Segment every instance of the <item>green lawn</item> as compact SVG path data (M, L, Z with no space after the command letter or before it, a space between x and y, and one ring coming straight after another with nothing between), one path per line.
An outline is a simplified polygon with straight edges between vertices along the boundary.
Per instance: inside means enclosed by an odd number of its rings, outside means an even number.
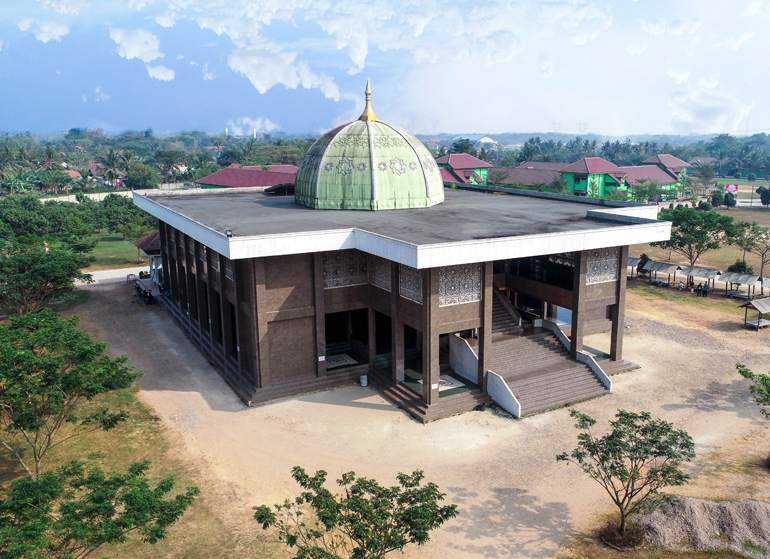
M754 191L760 186L768 187L769 184L767 180L761 179L754 181L749 181L746 179L719 178L714 181L720 185L724 186L726 184L739 184L737 198L742 199L750 199L752 196L752 191ZM754 198L758 199L760 195L754 194Z
M85 271L87 272L149 265L148 259L142 255L141 258L137 256L137 248L130 242L123 239L121 233L109 233L103 230L97 235L99 242L90 256L96 260Z
M666 288L653 285L645 278L640 278L627 282L627 289L629 293L656 298L673 303L690 306L707 311L711 310L729 313L743 318L745 311L738 306L746 300L725 298L721 283L715 292L711 292L707 298L699 297L688 291L681 292L675 287ZM676 280L679 281L679 275Z

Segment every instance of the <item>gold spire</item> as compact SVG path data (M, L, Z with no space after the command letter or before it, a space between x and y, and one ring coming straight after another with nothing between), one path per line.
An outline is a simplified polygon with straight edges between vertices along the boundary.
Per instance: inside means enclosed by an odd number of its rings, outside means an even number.
M358 120L365 121L377 121L379 120L373 111L371 107L371 91L369 81L367 77L365 94L366 104L364 111Z

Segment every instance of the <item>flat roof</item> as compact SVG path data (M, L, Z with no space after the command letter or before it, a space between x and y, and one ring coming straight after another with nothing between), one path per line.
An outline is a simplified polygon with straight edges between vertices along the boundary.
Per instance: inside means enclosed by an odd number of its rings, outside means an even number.
M134 203L160 219L230 258L243 258L355 248L418 268L483 261L539 254L547 254L669 239L670 223L654 220L656 208L652 206L606 208L577 200L554 200L528 196L498 195L465 190L445 189L445 202L429 208L377 211L312 209L295 203L293 197L275 197L256 192L227 191L168 194L134 195ZM497 245L493 258L489 258L491 245Z

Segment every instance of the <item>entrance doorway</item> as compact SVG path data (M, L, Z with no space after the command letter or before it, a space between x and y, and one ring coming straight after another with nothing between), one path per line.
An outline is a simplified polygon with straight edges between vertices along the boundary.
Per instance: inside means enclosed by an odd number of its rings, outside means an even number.
M326 364L327 370L335 370L341 368L368 363L368 309L358 309L357 310L326 314L325 319L326 353Z
M404 385L418 394L422 394L423 369L422 342L422 333L408 325L404 325Z

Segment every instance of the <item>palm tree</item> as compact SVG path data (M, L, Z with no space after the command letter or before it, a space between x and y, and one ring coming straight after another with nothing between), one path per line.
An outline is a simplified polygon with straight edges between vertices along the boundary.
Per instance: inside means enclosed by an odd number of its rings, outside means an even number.
M21 166L17 163L16 158L12 150L8 144L4 144L0 150L0 178L5 179L10 179L16 176L17 173L21 170Z
M121 158L121 163L124 170L127 171L134 165L140 161L137 154L129 150L123 150Z
M103 167L100 172L111 184L114 188L116 179L120 177L121 172L124 170L121 159L121 154L113 149L115 148L109 148L109 151L105 154L98 155L95 159L97 163L100 163Z

